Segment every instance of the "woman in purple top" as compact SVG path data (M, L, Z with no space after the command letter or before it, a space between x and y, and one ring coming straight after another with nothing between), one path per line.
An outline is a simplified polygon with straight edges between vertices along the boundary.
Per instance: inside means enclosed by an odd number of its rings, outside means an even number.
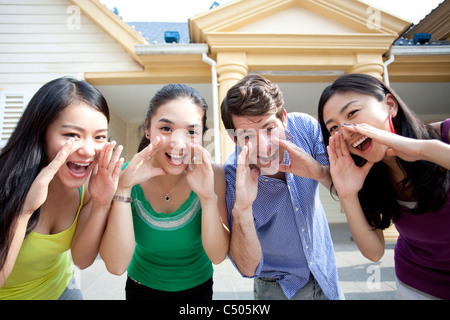
M330 173L345 213L354 239L363 255L373 261L378 261L384 254L385 243L382 230L394 222L399 232L399 236L395 249L395 267L397 278L397 299L450 299L450 200L449 194L450 174L450 148L449 141L450 119L440 124L424 125L393 91L375 77L359 74L349 74L339 78L323 92L319 102L318 116L330 160Z

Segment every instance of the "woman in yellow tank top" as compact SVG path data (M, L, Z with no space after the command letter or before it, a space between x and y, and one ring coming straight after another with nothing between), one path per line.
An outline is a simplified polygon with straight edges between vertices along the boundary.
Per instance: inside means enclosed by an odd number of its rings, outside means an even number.
M106 101L100 92L87 82L68 78L59 78L47 83L33 96L10 139L0 154L0 252L0 299L81 299L81 292L73 282L73 266L67 251L71 249L73 263L82 269L91 265L97 255L112 198L116 189L123 162L119 157L122 150L121 145L113 152L115 142L107 143L109 112Z

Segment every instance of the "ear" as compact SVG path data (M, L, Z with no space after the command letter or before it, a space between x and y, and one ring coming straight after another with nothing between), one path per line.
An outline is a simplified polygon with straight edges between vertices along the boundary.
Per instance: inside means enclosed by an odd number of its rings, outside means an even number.
M237 138L235 134L234 135L235 131L236 130L226 130L228 135L233 141L236 145L237 143Z
M146 117L144 124L144 133L147 138L150 139L149 136L150 138L150 133L149 122L147 118Z
M398 109L398 103L394 96L390 93L388 93L385 98L385 103L388 108L388 112L391 114L395 117L397 115Z

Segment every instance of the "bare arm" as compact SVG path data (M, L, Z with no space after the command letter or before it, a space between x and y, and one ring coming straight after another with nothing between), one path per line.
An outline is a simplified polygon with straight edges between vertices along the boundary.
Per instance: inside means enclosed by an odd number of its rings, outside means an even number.
M354 132L358 132L390 147L387 152L387 155L392 156L397 156L406 161L411 161L424 160L433 162L447 169L450 169L450 145L438 140L421 140L409 138L378 129L366 124L360 124L344 127L344 130Z
M235 206L232 211L233 219L233 226L231 234L230 248L229 253L238 268L243 275L250 277L254 275L259 264L262 258L262 249L255 229L251 207L246 209L239 209Z
M450 145L447 144L441 141L435 140L417 140L421 146L421 152L423 160L427 160L428 161L433 162L449 170L450 170Z
M362 254L371 261L377 261L383 256L385 243L383 234L381 230L375 229L369 225L359 202L358 193L361 188L368 173L374 164L369 162L361 168L357 167L352 159L342 136L339 132L334 135L330 139L329 145L327 148L330 160L330 171L342 205L346 215L351 232L356 243Z
M105 231L101 240L99 251L108 271L113 274L120 275L126 271L134 253L135 243L131 203L120 201L113 201L109 214ZM163 170L154 168L151 164L151 159L155 153L164 143L164 139L157 137L150 145L134 156L127 167L123 172L120 177L116 195L127 197L131 197L131 191L133 186L148 180L157 175L165 174Z
M362 254L368 259L374 262L376 262L380 260L384 254L385 242L383 232L379 229L375 229L369 225L361 207L357 194L344 198L340 198L341 204L343 208L354 240Z
M112 198L116 190L123 162L123 158L119 159L123 147L119 146L111 157L116 142L112 142L105 145L100 154L98 163L96 168L91 175L88 189L91 197L87 206L82 211L78 220L77 229L72 242L71 248L72 258L75 264L81 269L89 267L98 255L99 247L102 236L105 229L108 213L110 209Z
M113 201L110 210L105 231L101 240L99 251L101 257L104 262L106 267L109 272L115 275L121 275L126 271L131 261L134 252L135 242L132 215L131 203L120 201ZM118 187L116 194L126 197L131 197L131 188L126 188Z
M238 268L243 275L250 277L254 275L259 264L262 258L262 249L256 231L253 218L252 205L256 198L258 186L258 170L255 169L252 171L249 166L249 153L252 146L249 142L242 150L241 154L238 157L238 162L236 174L236 200L232 211L233 223L231 236L229 253Z
M226 221L225 190L225 179L222 167L212 165L210 155L203 147L198 144L193 144L191 148L194 155L194 160L186 171L186 178L188 183L191 188L199 197L201 204L202 212L201 231L203 248L210 259L214 264L218 264L226 258L229 247L229 231L226 224L222 221Z

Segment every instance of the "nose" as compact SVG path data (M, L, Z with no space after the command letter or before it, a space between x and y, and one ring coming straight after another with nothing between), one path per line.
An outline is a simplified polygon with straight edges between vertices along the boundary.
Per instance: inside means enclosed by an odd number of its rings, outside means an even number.
M350 126L349 124L345 123L344 123L340 129L339 131L342 135L344 139L345 140L349 138L351 138L354 133L355 132L351 132L347 130L343 130L342 128L346 126Z
M81 155L85 157L91 157L95 156L97 152L96 143L94 143L91 139L87 139L85 140L84 140L80 146L80 147L77 152Z
M169 145L171 149L179 150L178 151L178 152L182 150L188 146L190 141L189 133L187 130L181 129L176 129L172 134L170 138Z
M267 156L270 155L272 146L272 138L268 133L266 130L260 130L258 137L258 149L259 155L263 156Z

